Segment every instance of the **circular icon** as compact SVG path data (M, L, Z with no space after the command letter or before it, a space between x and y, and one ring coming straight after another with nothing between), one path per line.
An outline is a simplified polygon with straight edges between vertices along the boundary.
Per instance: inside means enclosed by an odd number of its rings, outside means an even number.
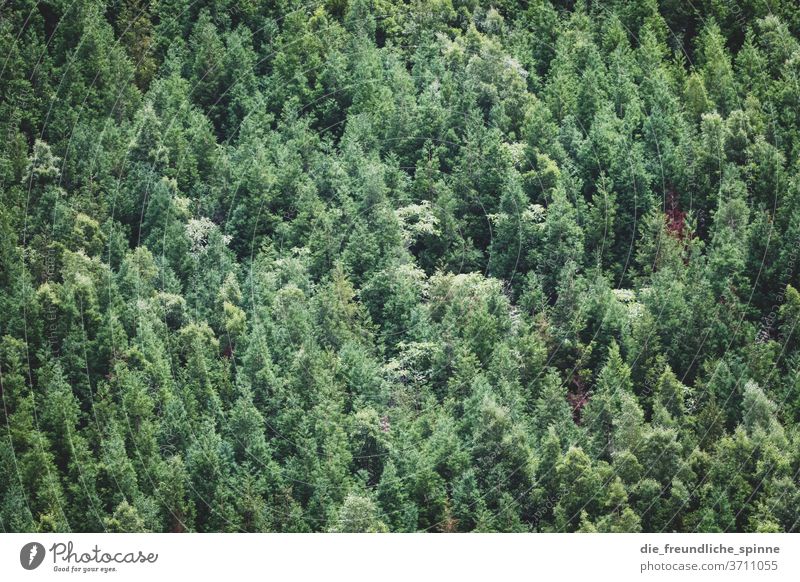
M43 562L45 555L45 549L43 545L37 542L30 542L23 546L20 552L20 562L23 568L27 570L34 570Z

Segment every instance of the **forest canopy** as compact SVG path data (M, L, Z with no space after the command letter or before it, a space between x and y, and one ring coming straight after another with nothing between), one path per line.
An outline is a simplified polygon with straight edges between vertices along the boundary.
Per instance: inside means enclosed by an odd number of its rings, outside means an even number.
M246 0L11 0L0 9L0 531L11 532L386 532L787 532L800 530L800 90L800 9L792 0L610 0L605 2L529 0Z

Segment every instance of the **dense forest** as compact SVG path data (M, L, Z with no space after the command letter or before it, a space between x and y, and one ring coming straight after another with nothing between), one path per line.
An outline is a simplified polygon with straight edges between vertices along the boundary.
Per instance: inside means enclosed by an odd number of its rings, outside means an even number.
M561 0L327 0L9 0L0 10L0 531L556 532L729 531L800 531L800 128L800 10L792 0Z

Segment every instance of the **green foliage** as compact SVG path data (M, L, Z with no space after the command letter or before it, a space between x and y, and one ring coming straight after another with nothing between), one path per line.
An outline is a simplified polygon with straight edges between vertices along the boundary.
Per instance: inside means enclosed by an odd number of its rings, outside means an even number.
M0 345L0 531L262 531L303 532L460 531L798 531L800 435L800 179L800 96L797 85L800 11L790 2L702 2L690 9L679 2L424 1L164 2L94 0L73 5L10 3L0 20L4 63L0 76Z

